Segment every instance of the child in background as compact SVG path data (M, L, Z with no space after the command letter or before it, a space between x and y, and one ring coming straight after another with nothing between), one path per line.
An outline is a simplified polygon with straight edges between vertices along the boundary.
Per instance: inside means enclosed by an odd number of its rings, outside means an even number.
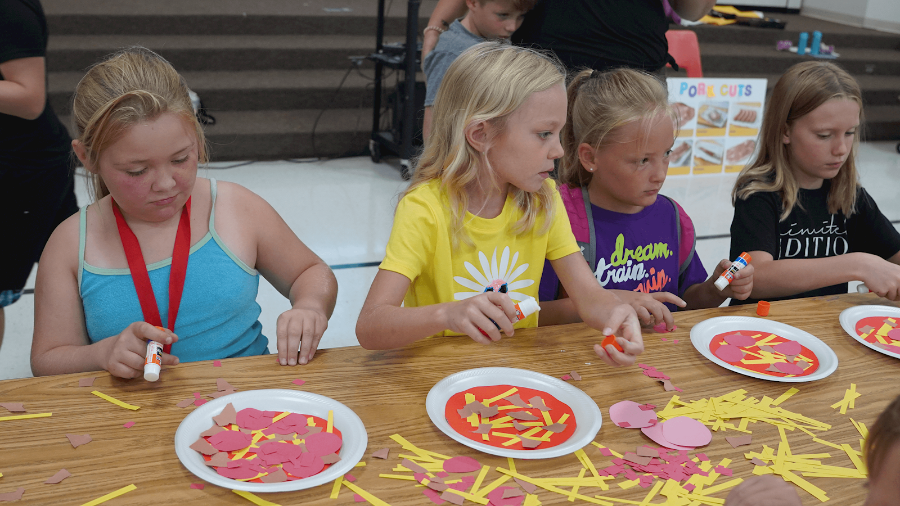
M767 106L760 135L760 149L755 161L740 172L732 193L735 211L731 229L731 254L749 251L756 269L756 280L750 302L760 299L775 300L847 293L849 280L862 280L872 292L895 301L900 299L900 235L858 181L855 158L862 118L862 100L859 86L849 74L832 63L811 61L794 65L776 83Z
M550 174L562 152L558 135L565 123L566 107L564 72L558 62L531 50L488 41L469 49L451 65L435 102L434 133L418 163L412 183L400 200L385 257L359 317L356 333L362 346L371 349L396 348L431 335L467 335L481 344L499 340L501 330L512 337L515 318L513 302L536 296L545 258L550 260L563 283L574 296L574 306L589 325L608 334L619 333L618 341L625 353L595 345L595 352L610 365L631 364L644 348L635 311L597 284L582 260ZM538 326L536 314L515 323L518 328Z
M260 273L291 301L293 307L279 317L276 331L280 364L306 364L314 354L336 300L336 279L328 267L296 237L274 209L259 197L241 186L196 177L198 164L207 160L204 134L194 114L185 82L164 58L142 47L123 50L91 68L77 87L73 110L78 136L72 143L75 153L92 176L96 202L62 223L53 233L38 266L35 293L35 326L31 362L36 376L107 369L113 376L132 378L142 374L148 339L172 345L171 355L163 354L162 364L267 353L268 339L261 334L260 308L256 301ZM155 320L169 326L165 331L146 322Z
M423 69L426 75L426 92L423 128L423 138L428 139L431 128L433 104L439 87L448 68L461 53L470 47L487 40L508 39L520 26L526 13L533 8L538 0L464 0L468 11L464 17L451 23L447 29L437 26L427 26L424 31L434 30L442 33L434 50L428 53L423 62Z
M629 68L604 72L585 70L576 75L568 87L568 119L563 132L563 145L566 152L559 166L560 192L582 252L599 284L634 306L642 323L673 329L672 311L676 305L690 309L717 307L728 297L747 298L753 286L753 267L749 265L737 273L732 284L722 291L714 286L715 279L732 263L723 259L709 278L694 248L695 241L693 224L682 208L673 200L658 193L666 178L669 157L677 128L676 117L668 103L668 94L664 84L653 76ZM578 317L552 266L547 266L540 290L543 312L541 325L578 321Z

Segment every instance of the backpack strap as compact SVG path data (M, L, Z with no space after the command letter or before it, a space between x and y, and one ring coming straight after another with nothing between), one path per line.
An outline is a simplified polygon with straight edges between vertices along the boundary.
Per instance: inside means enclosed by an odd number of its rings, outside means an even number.
M584 257L592 268L595 260L596 242L594 226L587 188L571 188L566 185L560 184L559 191L567 213L573 233Z
M677 234L679 246L678 252L679 256L679 276L685 272L693 259L696 245L696 237L693 223L678 203L666 196L664 196L673 206L677 225Z

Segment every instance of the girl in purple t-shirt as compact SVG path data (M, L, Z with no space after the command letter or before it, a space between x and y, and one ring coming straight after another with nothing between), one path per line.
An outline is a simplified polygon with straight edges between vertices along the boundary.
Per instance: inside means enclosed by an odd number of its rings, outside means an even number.
M661 81L646 73L628 69L618 69L606 72L586 70L576 75L568 88L568 120L561 134L565 153L559 168L560 189L576 238L599 283L633 306L644 325L657 325L671 331L674 325L671 312L677 306L688 309L716 307L729 297L746 300L753 287L753 267L749 265L738 273L729 287L720 292L713 283L732 262L723 258L710 278L694 250L694 232L691 220L676 202L664 196L660 198L659 191L665 180L678 117L668 103L667 90ZM572 306L551 267L546 265L539 292L542 306L541 325L578 321Z

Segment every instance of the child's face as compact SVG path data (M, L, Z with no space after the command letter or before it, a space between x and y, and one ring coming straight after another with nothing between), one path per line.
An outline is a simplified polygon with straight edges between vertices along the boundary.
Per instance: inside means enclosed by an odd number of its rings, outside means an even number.
M182 118L173 113L165 113L156 118L131 126L101 154L98 164L100 174L113 197L124 213L145 221L158 222L167 220L178 213L191 194L197 173L198 155L198 145L196 133Z
M554 168L554 161L563 155L559 134L565 123L567 100L565 90L561 84L543 91L534 93L515 111L508 117L503 131L498 133L488 149L488 158L499 183L503 185L510 184L525 191L534 192L539 190Z
M467 15L478 33L474 34L487 39L508 39L520 26L526 13L515 9L511 0L488 0L482 4L477 0L466 0L469 11Z
M859 125L860 107L856 102L848 99L832 99L819 106L811 112L797 119L789 128L782 141L788 146L793 174L802 188L813 189L820 188L824 179L830 179L836 176L848 157Z
M669 157L674 141L674 123L667 114L660 114L650 119L648 131L646 122L636 121L620 126L610 133L612 142L605 146L595 149L584 143L579 146L579 157L585 169L594 169L589 189L592 202L607 210L627 214L634 214L654 203L667 175Z
M900 441L895 441L892 447L886 452L880 465L880 469L869 469L870 474L868 484L868 496L864 506L889 506L897 504L897 499L900 494Z

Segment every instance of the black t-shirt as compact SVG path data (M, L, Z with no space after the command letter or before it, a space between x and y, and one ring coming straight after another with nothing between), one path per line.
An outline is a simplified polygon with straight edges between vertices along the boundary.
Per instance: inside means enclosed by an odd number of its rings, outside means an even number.
M668 46L665 34L668 28L668 23L661 0L541 0L534 9L527 14L522 25L512 38L513 43L524 45L535 45L544 49L553 50L569 70L587 67L602 70L624 66L651 71L655 71L666 65Z
M69 157L71 138L48 102L42 114L36 120L28 120L14 116L0 113L0 170L31 170L57 167ZM1 0L0 5L0 63L23 58L45 56L48 38L46 20L39 0Z
M821 188L813 190L799 189L798 203L787 218L779 222L782 206L780 194L773 192L756 192L745 200L737 199L731 230L731 245L730 258L735 258L743 251L764 251L770 253L774 260L824 258L854 252L865 252L887 259L900 252L900 234L881 212L873 199L861 186L858 190L856 212L849 218L842 214L828 213L827 200L831 180L826 180ZM782 298L770 299L777 300L847 293L848 287L846 282ZM743 301L732 300L732 305L755 303L755 299Z

